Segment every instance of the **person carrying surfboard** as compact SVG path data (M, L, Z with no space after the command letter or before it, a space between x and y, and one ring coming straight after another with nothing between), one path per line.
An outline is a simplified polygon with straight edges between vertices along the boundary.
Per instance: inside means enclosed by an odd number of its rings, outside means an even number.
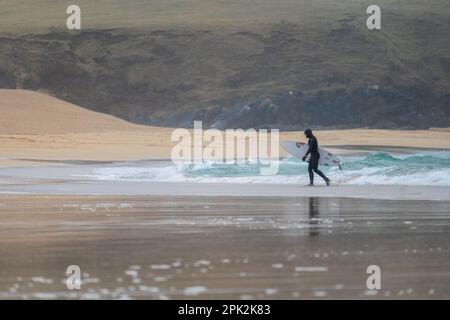
M301 160L306 161L307 156L310 155L308 166L308 170L310 179L309 187L314 185L314 172L321 176L329 187L330 183L330 179L326 177L324 173L318 169L319 160L320 156L318 148L319 148L317 139L313 134L311 129L307 129L303 132L308 139L308 150Z

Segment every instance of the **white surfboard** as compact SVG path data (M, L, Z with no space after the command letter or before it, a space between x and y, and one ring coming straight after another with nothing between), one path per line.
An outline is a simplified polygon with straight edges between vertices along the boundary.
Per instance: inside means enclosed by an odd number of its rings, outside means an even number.
M301 159L306 153L308 149L308 144L292 141L281 141L281 145L286 151L292 155ZM336 156L324 149L320 147L318 149L320 156L319 161L319 165L332 166L340 166L340 159ZM310 156L309 154L306 160L309 161Z

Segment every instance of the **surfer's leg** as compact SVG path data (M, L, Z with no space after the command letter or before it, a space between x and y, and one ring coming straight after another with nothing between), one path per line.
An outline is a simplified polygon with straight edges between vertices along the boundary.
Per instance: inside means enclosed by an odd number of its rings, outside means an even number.
M308 170L310 181L310 185L313 185L314 181L313 164L311 160L310 161L308 164Z
M329 180L322 171L321 172L318 168L314 168L314 172L316 173L323 178L325 182L328 182Z
M312 162L310 158L310 160L311 166L314 172L318 174L327 184L327 185L329 184L329 180L325 175L323 172L318 169L318 166L320 155L319 156L312 158L314 157L311 157L313 161Z

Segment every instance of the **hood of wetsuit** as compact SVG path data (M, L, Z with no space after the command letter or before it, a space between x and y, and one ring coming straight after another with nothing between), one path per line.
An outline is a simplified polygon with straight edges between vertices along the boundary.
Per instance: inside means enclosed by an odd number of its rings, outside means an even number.
M312 130L310 129L306 129L304 132L304 133L308 138L312 136Z

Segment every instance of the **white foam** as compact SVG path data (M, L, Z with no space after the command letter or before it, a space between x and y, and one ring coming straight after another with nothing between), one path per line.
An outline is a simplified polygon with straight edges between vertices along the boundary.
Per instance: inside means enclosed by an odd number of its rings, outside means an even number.
M328 271L328 269L327 267L317 266L299 266L295 268L296 273L297 272L324 272Z
M254 183L271 184L307 184L309 180L305 164L290 158L280 161L280 170L277 175L267 176L260 175L258 165L246 164L220 164L212 162L206 162L193 165L171 165L162 167L124 166L95 168L91 174L82 176L89 179L111 181L189 182L212 183L235 183L250 184ZM423 155L415 155L413 160L405 158L397 157L390 162L384 163L382 159L374 162L360 158L348 158L344 163L342 172L336 167L329 168L323 167L326 175L330 177L333 185L417 185L450 186L450 168L446 162L440 165L434 164L427 158L422 159ZM448 158L448 153L435 153L432 159L444 159ZM318 183L324 183L317 176Z
M207 288L204 286L192 286L184 289L184 295L191 296L196 296L203 293L207 291Z
M149 266L152 268L150 269L159 270L166 270L171 268L171 266L166 264L162 264L158 265L153 265Z

